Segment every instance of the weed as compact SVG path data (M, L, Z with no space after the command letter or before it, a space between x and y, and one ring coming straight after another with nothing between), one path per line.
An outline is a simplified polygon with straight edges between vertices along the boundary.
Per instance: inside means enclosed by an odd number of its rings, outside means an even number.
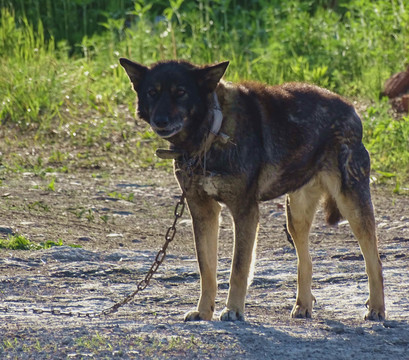
M93 222L95 219L94 210L91 208L87 209L85 208L82 208L78 209L68 209L79 219L80 219L84 216L89 222Z
M109 219L108 215L104 215L100 216L100 218L106 225L108 223L108 219Z
M55 190L55 182L56 178L54 177L53 177L47 187L48 190L54 192Z
M99 351L102 349L112 350L112 345L108 342L106 338L98 332L96 332L95 335L89 336L83 336L77 339L76 340L76 345L80 347L88 349L92 351Z
M133 202L134 198L134 193L131 193L127 195L125 195L119 192L114 191L107 194L108 196L113 198L116 199L124 200L126 201Z
M182 341L180 337L172 337L170 341L169 340L168 348L169 350L179 347L181 345Z
M14 349L18 344L18 342L17 338L12 339L14 340L6 339L3 341L3 345L4 349L11 350L9 349Z
M7 239L0 239L0 248L12 250L35 250L48 249L55 246L64 246L62 239L58 239L57 242L50 240L41 243L37 243L31 242L28 238L24 236L19 234L9 235ZM82 246L73 244L68 246L77 248Z
M56 164L62 163L67 160L68 156L68 154L65 154L61 152L61 151L57 149L58 150L53 150L49 158L48 159L48 163L58 163Z
M27 207L29 210L33 210L40 211L49 212L50 210L49 206L42 201L34 201L36 202L29 203L27 206Z
M93 211L92 209L88 209L88 210L85 217L86 217L86 218L89 222L93 222L95 218L94 213L93 215Z
M40 243L40 246L44 249L48 249L55 246L63 246L63 242L62 239L58 239L58 241L57 242L50 240L48 240L42 243Z
M17 235L9 235L7 239L0 239L0 248L3 248L13 250L29 250L33 249L37 246L34 244L27 238L25 236L16 234Z
M34 346L34 349L39 352L42 350L42 347L40 342L37 338L36 343Z

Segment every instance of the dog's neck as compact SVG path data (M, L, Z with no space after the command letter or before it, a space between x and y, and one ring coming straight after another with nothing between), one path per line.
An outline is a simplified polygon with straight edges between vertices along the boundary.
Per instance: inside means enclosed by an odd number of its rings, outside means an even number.
M166 159L177 159L183 156L189 158L195 158L201 161L204 157L204 162L205 160L206 154L209 150L212 144L218 136L224 142L229 138L225 135L220 133L221 128L223 119L223 115L216 92L214 91L212 95L211 101L207 118L207 123L210 128L209 132L205 135L203 140L198 150L191 154L185 154L183 150L176 149L171 147L170 149L160 149L156 150L156 155L161 158Z

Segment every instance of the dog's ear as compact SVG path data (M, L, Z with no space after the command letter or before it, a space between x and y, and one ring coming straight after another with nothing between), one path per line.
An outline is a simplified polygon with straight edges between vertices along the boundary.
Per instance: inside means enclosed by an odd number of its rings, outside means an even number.
M198 82L200 86L204 86L208 92L213 92L215 89L218 83L224 74L230 61L226 61L217 64L208 66L194 70Z
M121 65L125 70L126 71L128 76L132 83L135 91L137 91L138 86L149 69L146 67L142 65L132 61L125 58L120 58L119 61Z

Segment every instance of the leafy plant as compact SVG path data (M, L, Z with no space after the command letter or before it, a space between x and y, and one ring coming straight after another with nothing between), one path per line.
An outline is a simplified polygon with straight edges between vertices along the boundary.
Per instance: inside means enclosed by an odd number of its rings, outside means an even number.
M25 236L16 234L17 235L11 235L6 239L0 239L0 248L10 249L11 250L28 250L33 249L37 246L34 244L27 238Z
M50 191L54 192L55 190L55 182L56 178L54 177L53 177L47 186L47 189Z
M113 198L127 201L132 202L133 202L134 198L134 193L130 193L127 195L125 195L119 192L114 191L114 192L107 193L109 194L107 195Z
M375 107L370 107L364 116L365 135L364 140L372 158L372 167L375 171L379 180L386 182L393 182L395 185L395 192L399 192L404 191L404 187L401 186L409 176L409 141L409 116L404 116L399 120L391 117L388 112L389 105L385 102L381 102Z
M57 241L48 240L44 242L39 243L35 243L31 242L28 238L23 235L16 234L14 235L9 235L7 239L0 239L0 248L12 250L33 250L48 249L55 246L64 246L62 239L58 239ZM74 247L80 247L82 246L73 244L67 246Z

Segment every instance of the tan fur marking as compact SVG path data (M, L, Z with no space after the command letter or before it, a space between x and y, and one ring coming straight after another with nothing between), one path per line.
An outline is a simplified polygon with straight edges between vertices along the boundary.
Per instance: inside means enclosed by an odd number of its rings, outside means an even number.
M311 225L314 218L316 207L322 194L322 189L314 178L312 181L300 189L287 195L286 209L288 230L292 236L297 253L298 263L298 270L297 293L296 302L291 313L291 317L311 317L314 297L311 292L312 274L312 263L309 251L308 238Z

